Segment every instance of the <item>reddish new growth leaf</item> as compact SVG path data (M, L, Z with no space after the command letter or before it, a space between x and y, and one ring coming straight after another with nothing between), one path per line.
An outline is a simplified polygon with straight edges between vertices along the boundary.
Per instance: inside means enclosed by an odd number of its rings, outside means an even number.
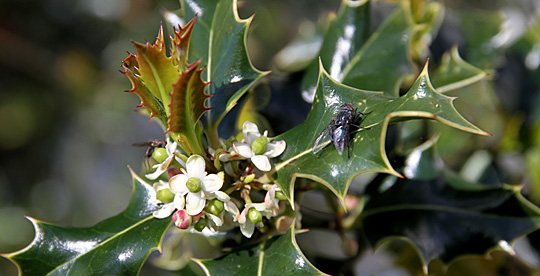
M190 41L192 31L197 17L196 16L182 28L181 26L178 26L179 29L174 31L174 38L170 37L173 44L171 47L171 55L175 58L177 63L180 67L181 71L187 70L188 64L188 57Z
M147 108L150 112L150 118L155 116L165 120L167 116L166 117L165 111L161 102L153 95L149 92L147 88L144 84L140 77L138 67L138 63L135 55L131 54L125 59L124 58L122 65L125 71L120 71L131 81L132 89L125 91L128 92L135 93L141 100L141 104L137 107L143 107Z
M213 96L205 93L204 91L209 82L204 82L201 77L202 71L205 69L196 69L201 65L201 60L198 61L190 65L187 69L174 84L172 91L170 94L170 112L167 131L183 134L189 133L193 133L198 122L203 113L212 108L205 107L205 100Z

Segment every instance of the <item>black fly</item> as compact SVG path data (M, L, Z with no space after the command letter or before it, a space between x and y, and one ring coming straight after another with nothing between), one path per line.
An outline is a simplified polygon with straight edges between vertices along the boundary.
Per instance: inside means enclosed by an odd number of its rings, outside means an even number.
M143 147L147 147L147 148L145 155L145 159L147 163L148 161L148 159L152 156L155 149L156 148L165 148L167 144L167 141L163 140L155 139L154 140L138 143L131 144L134 146Z
M371 113L372 112L365 113L359 112L349 103L341 106L334 118L323 131L316 140L311 151L315 154L327 146L332 141L337 151L341 156L346 149L349 158L349 150L350 134L353 129L364 129L363 127L359 126L365 117L361 117Z

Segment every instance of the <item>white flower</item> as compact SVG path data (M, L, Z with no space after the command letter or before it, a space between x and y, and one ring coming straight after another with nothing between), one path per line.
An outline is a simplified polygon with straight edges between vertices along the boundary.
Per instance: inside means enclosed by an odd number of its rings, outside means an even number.
M271 167L269 159L276 157L283 153L286 147L285 141L276 141L270 142L267 136L267 132L266 130L262 136L260 133L257 126L253 123L246 121L243 125L243 133L246 143L236 142L233 143L233 150L239 155L245 158L249 158L258 169L262 171L270 171Z
M186 203L186 210L189 215L196 215L200 213L205 206L207 198L212 198L217 191L223 186L223 179L215 174L207 174L205 170L205 160L200 155L191 155L186 162L186 170L182 169L183 174L178 174L174 176L168 181L172 192L183 196L187 194Z
M145 175L147 179L153 180L157 179L160 175L167 171L167 170L170 166L172 162L175 158L181 165L184 165L184 162L182 160L175 156L175 154L178 144L169 140L168 141L166 147L166 152L168 156L162 163L154 165L153 168L157 168L156 169L153 173L147 174Z
M153 212L153 216L160 219L168 217L176 210L180 210L184 208L185 204L185 200L183 196L179 194L175 194L172 202L165 203L161 201L158 197L162 194L170 193L170 188L167 182L161 181L154 184L153 187L156 194L154 200L154 204L158 205L162 205L161 209ZM163 197L160 198L163 199ZM166 197L168 196L163 196Z

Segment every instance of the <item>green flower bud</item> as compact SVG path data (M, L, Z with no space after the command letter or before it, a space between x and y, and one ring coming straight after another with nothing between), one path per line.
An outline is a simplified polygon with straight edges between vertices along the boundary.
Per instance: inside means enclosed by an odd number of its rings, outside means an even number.
M202 232L207 225L207 219L203 217L201 217L194 226L194 229L199 232Z
M256 156L257 155L261 155L265 153L267 146L267 145L269 141L267 137L265 136L260 136L254 140L251 146L252 149Z
M217 216L223 212L224 208L224 203L221 201L217 199L214 199L208 204L207 211L210 213Z
M255 224L259 224L261 221L262 223L262 215L259 211L254 208L250 208L248 211L248 216L249 220L253 222Z
M187 187L189 191L194 193L199 192L202 188L202 184L200 179L193 177L192 177L188 179L186 183L186 187Z
M158 163L162 163L163 162L167 159L168 155L166 149L161 147L156 147L153 152L152 155L152 156Z
M173 202L175 194L173 193L168 189L162 189L158 191L157 190L156 197L157 199L164 203L169 203Z
M245 177L243 181L243 182L247 184L252 182L255 178L256 175L253 173L254 174L250 174L246 176Z

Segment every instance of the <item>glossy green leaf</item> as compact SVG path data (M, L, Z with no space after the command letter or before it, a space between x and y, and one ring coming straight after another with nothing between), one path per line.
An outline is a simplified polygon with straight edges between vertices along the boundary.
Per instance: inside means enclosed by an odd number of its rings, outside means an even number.
M2 255L16 264L20 271L21 275L136 275L151 252L160 249L162 238L173 222L169 219L157 220L151 214L157 207L152 203L155 196L153 188L132 171L134 181L131 199L126 209L118 215L103 221L89 228L73 228L59 226L29 218L34 225L36 233L33 241L29 246L17 252Z
M298 177L308 178L322 183L335 193L342 201L352 179L359 174L366 172L380 172L399 175L391 166L384 149L387 128L390 123L417 118L434 119L453 127L469 132L485 135L489 135L466 120L454 109L453 98L437 93L431 85L426 66L410 90L400 98L389 97L381 93L360 90L343 85L331 79L322 67L315 99L311 111L304 123L277 137L278 140L285 140L287 144L287 149L276 161L275 165L277 176L276 181L288 197L293 200L294 181ZM346 153L339 155L333 145L329 145L318 153L313 155L312 148L317 138L333 119L340 106L350 103L360 112L368 113L360 125L365 128L351 135L349 158Z
M366 41L369 34L369 4L367 0L361 1L357 1L343 0L340 8L336 16L331 18L324 36L322 45L318 55L323 64L326 68L330 68L329 72L332 77L337 80L341 80L343 70L350 62ZM316 58L307 69L304 77L302 80L302 90L305 96L310 95L314 96L319 72L319 62Z
M215 132L219 123L223 118L236 104L238 100L255 82L265 74L255 69L249 59L245 44L247 31L251 22L251 18L244 20L240 19L237 12L237 0L229 0L212 1L208 0L198 0L196 1L182 1L182 10L177 12L182 18L187 19L197 16L190 44L189 61L193 62L199 59L206 65L205 73L203 79L211 82L207 92L215 96L208 100L209 105L212 109L205 113L205 128L209 134Z
M485 72L469 64L460 57L457 47L453 47L451 51L444 54L441 60L441 63L432 75L432 81L438 92L443 93L464 87L480 80L488 76Z
M409 5L404 2L397 6L394 11L384 22L375 33L373 33L362 47L339 74L338 80L344 84L358 88L375 91L382 91L386 94L396 96L398 95L400 85L404 78L413 72L413 65L411 60L409 51L411 38L414 33L414 24L411 17L411 13Z
M376 245L391 236L403 236L412 241L419 250L425 263L437 258L447 262L463 254L483 254L489 249L499 244L505 246L513 240L534 230L540 228L540 210L521 196L519 187L504 186L495 188L475 183L470 184L444 168L440 162L432 162L440 159L434 152L432 147L433 141L419 147L409 158L405 171L412 167L423 168L409 175L414 178L397 179L391 176L387 180L367 188L366 197L368 201L360 215L361 224L365 235L372 245Z
M295 232L294 225L283 235L266 240L260 243L250 245L236 249L219 258L210 260L196 260L204 270L207 275L217 275L221 276L234 275L314 275L325 275L315 268L305 257L300 250L295 239Z

